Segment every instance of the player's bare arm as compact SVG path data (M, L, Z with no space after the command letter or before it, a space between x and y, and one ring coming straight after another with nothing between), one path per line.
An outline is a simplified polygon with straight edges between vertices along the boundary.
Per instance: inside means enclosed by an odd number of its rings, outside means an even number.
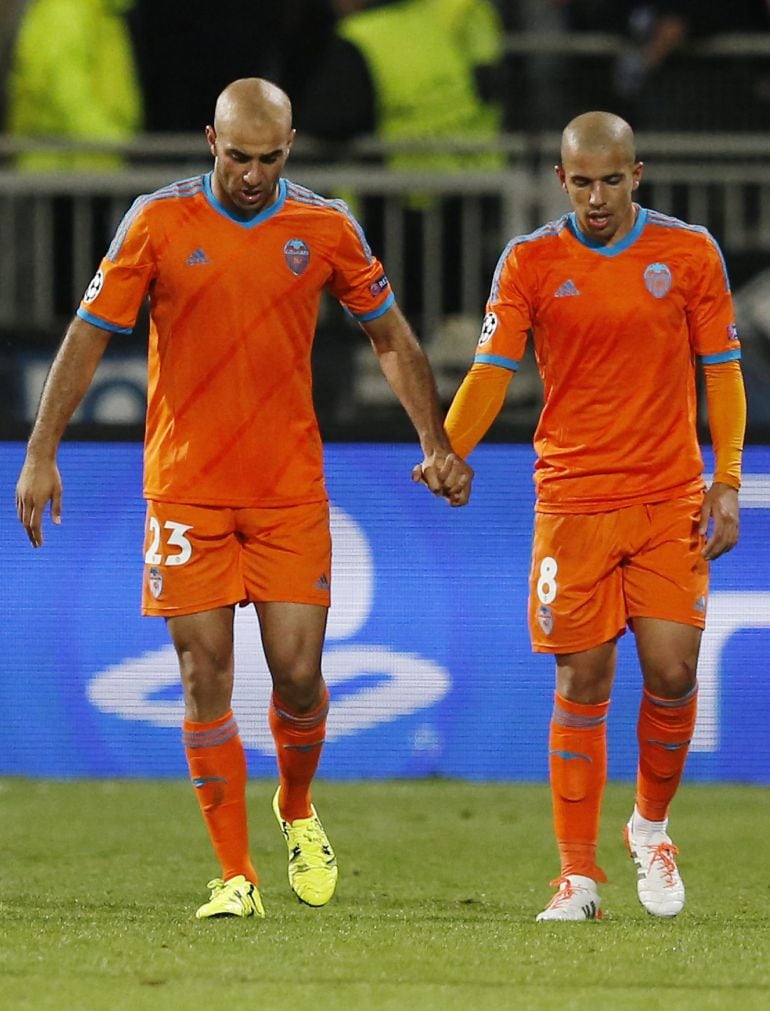
M700 534L707 535L711 523L711 531L702 552L704 558L710 561L715 559L729 551L737 544L739 536L739 506L737 490L725 483L714 482L706 493L701 513Z
M110 333L76 317L70 325L52 365L45 383L37 415L16 489L17 514L33 546L40 547L43 543L42 524L45 508L50 503L52 521L57 524L61 522L62 485L56 461L58 445L70 419L86 392L108 343Z
M444 430L435 383L428 360L399 308L394 306L380 317L362 325L368 335L385 377L413 423L423 451L424 459L414 471L420 471L415 478L425 484L435 494L444 496L452 506L465 505L469 499L473 475L473 469L454 453Z

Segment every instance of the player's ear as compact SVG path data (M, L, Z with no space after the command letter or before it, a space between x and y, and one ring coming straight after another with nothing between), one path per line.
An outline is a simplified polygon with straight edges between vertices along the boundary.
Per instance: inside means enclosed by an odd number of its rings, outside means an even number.
M640 183L643 172L644 165L642 161L635 162L632 172L632 189L636 190Z
M562 165L555 165L554 170L557 177L563 190L567 193L566 181L566 177L565 172Z
M211 154L216 158L216 142L217 136L215 130L210 124L205 127L205 135L210 148Z

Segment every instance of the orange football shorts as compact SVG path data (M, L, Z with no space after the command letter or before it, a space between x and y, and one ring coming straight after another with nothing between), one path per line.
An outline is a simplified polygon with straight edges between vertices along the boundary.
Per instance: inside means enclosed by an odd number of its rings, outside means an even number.
M144 549L145 565L142 598L142 614L167 617L200 612L227 605L255 601L278 601L330 605L331 543L328 502L324 501L288 507L254 508L234 508L182 505L148 500Z
M592 514L535 514L528 615L533 651L558 654L584 651L624 634L628 622L636 617L658 618L704 628L710 566L700 553L706 540L698 532L703 496L699 494L668 501Z

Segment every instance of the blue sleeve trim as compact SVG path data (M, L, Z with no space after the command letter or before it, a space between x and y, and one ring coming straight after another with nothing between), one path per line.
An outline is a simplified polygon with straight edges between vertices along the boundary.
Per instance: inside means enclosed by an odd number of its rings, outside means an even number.
M719 353L699 356L701 363L705 365L718 364L741 359L741 353L740 349L734 349Z
M95 326L113 333L129 335L133 332L134 327L121 327L106 321L96 316L89 313L81 308L77 308L76 315L80 318L89 323Z
M519 362L499 355L485 354L476 354L474 358L474 364L488 364L500 366L514 372L518 370Z
M395 303L395 297L392 291L383 303L376 309L370 312L362 314L352 314L357 321L362 322L367 322L378 318L385 314Z

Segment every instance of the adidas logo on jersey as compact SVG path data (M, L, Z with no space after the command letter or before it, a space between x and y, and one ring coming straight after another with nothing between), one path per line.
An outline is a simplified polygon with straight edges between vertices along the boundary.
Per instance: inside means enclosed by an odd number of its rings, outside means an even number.
M185 261L187 265L193 265L206 264L210 262L204 251L200 248L196 248Z
M573 296L577 296L581 293L579 291L571 279L568 279L558 288L554 294L554 298L559 298Z

